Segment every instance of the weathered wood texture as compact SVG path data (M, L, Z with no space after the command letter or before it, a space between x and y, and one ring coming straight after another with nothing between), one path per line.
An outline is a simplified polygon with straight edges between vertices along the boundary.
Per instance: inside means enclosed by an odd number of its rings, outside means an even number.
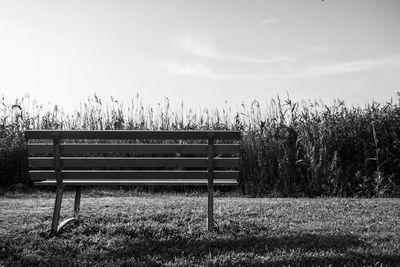
M60 163L62 168L87 167L91 168L102 167L110 168L121 167L129 168L140 167L156 168L165 167L185 167L208 168L208 158L190 157L192 158L175 157L171 158L157 157L61 157ZM53 165L54 157L29 157L29 166L32 168L39 167L41 168L46 167L51 168ZM216 168L239 168L239 158L214 158L214 163Z
M64 180L64 185L183 185L187 186L192 185L208 185L208 179L179 179L181 180L173 179L164 179L160 180L156 179L139 179L135 180L129 179L98 179L94 180L74 179ZM237 181L232 179L214 179L214 185L235 186L237 185ZM57 184L55 180L38 181L34 184L53 186Z
M122 130L102 131L98 130L82 131L66 131L44 130L29 130L24 133L28 139L52 139L53 133L58 132L60 139L129 139L133 140L138 139L160 139L165 140L169 139L173 140L182 139L187 140L202 139L207 140L209 132L213 132L214 136L214 139L236 140L240 139L241 134L240 131L181 131L177 130L171 131L136 131Z
M158 179L208 179L209 175L207 171L187 170L189 171L171 170L62 170L62 175L63 181L70 179L85 179L89 180L104 179L149 179L153 178ZM32 181L45 180L55 180L55 174L54 170L31 170L30 174ZM236 180L239 175L239 171L214 171L214 179L231 179Z
M63 154L82 153L96 154L97 153L124 153L147 154L159 154L180 153L185 154L189 153L194 154L208 154L208 144L128 144L116 144L82 143L66 143L61 145L62 151ZM53 144L43 143L30 143L28 146L28 154L53 154ZM215 144L215 154L230 154L239 153L240 145L238 144Z

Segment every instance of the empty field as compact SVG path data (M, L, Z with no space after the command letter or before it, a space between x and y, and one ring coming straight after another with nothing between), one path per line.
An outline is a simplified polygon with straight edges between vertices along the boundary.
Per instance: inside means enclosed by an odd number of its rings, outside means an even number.
M0 266L39 266L146 265L190 266L197 265L246 265L303 266L307 265L396 266L400 265L400 199L351 199L329 198L305 199L283 199L215 197L215 234L209 234L206 229L206 195L133 195L129 193L115 191L99 193L84 191L81 207L82 211L82 223L77 227L69 227L57 237L50 237L49 233L54 199L54 193L7 194L0 197ZM62 214L68 215L72 214L73 194L67 191L63 204Z

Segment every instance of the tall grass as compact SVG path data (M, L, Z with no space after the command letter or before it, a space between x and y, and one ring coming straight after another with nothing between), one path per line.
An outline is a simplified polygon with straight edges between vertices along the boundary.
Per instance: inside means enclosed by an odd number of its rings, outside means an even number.
M348 196L380 196L390 194L394 184L400 184L400 107L398 102L380 103L374 102L364 106L349 107L342 101L336 100L330 107L319 101L294 102L288 98L283 100L278 97L262 103L254 101L249 105L242 104L238 109L232 109L226 101L221 107L213 109L187 107L184 103L177 107L171 107L168 98L152 106L143 104L138 95L125 104L111 97L106 102L95 95L80 103L79 107L73 113L66 113L57 106L44 106L26 95L14 102L7 102L4 98L0 99L0 186L4 187L17 182L29 183L26 158L26 146L23 134L26 129L41 129L134 130L138 129L155 130L242 130L240 189L248 195L262 195L271 194L287 196L292 195L318 196L323 195Z

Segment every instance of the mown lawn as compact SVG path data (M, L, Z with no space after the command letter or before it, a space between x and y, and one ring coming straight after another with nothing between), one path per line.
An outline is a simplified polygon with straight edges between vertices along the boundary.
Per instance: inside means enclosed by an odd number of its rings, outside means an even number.
M53 193L7 194L0 197L0 266L128 266L135 265L156 266L161 265L176 266L211 265L227 266L234 265L308 266L312 265L333 266L400 266L400 199L347 199L329 198L307 199L288 199L217 197L215 201L215 234L209 234L206 230L206 195L157 195L143 194L138 196L117 192L98 194L84 191L81 207L82 223L77 227L69 227L57 237L51 237L49 233L54 197ZM63 209L64 215L72 213L73 195L70 191L64 195Z

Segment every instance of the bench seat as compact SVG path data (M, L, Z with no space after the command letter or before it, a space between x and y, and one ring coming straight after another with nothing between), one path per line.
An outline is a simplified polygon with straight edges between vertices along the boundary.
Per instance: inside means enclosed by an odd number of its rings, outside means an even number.
M137 180L127 179L111 179L93 180L73 179L68 180L63 180L64 185L184 185L208 185L208 179L182 179L178 180L174 179L164 179L160 180L154 179ZM237 186L238 184L237 180L227 179L214 179L214 185L233 186ZM34 185L43 186L53 186L57 184L57 180L46 180L44 181L36 181Z

